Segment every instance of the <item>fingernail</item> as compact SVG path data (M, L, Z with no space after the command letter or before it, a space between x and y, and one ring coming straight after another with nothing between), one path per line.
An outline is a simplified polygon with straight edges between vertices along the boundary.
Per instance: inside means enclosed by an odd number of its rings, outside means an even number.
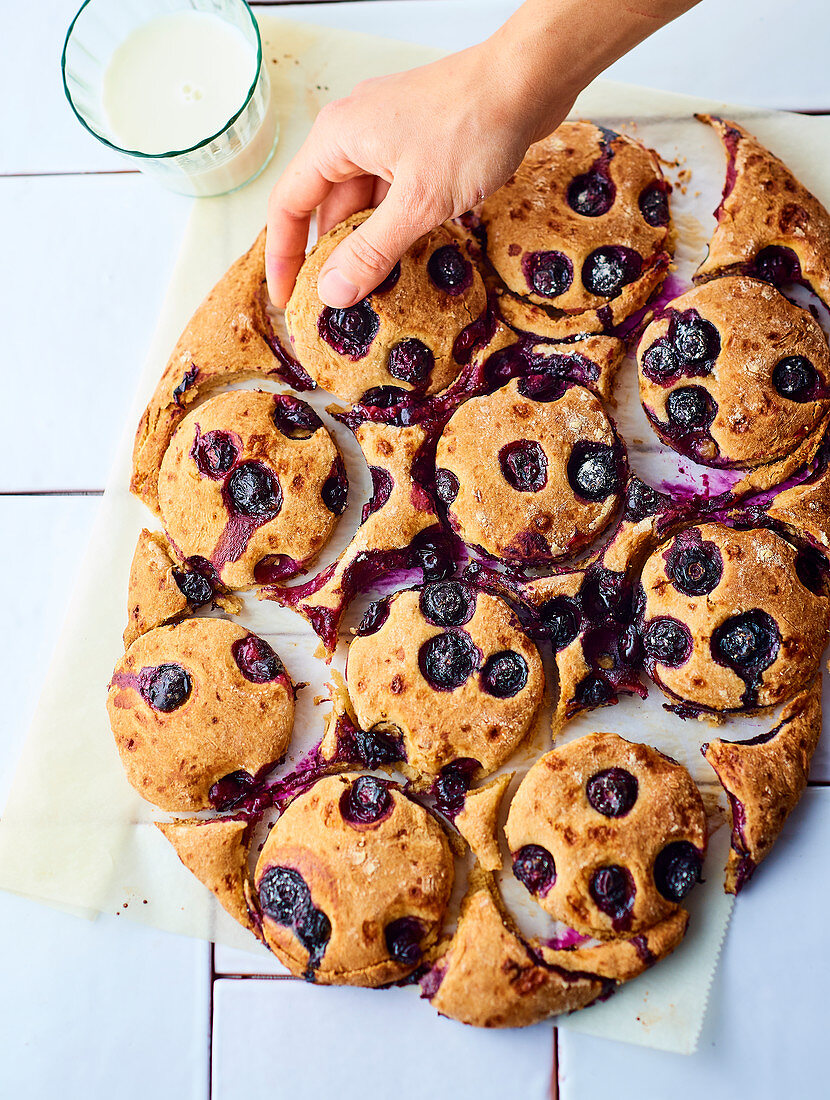
M318 294L325 304L333 308L345 308L355 304L359 297L358 288L351 282L336 268L331 268L322 273L318 280Z

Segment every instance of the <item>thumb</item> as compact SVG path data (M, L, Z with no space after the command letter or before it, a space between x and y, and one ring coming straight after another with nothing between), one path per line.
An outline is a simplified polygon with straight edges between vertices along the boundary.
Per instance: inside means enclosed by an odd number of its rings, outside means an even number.
M421 212L424 208L412 202L406 202L399 188L394 181L386 196L372 214L338 245L324 265L318 277L317 287L318 295L325 304L333 308L345 308L353 305L373 291L386 277L400 258L415 241L444 220L436 213L435 218Z

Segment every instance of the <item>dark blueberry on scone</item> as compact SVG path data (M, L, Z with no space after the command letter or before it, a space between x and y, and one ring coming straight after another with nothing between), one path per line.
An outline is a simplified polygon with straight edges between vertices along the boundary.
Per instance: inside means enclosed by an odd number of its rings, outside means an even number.
M110 683L107 706L115 740L128 780L145 799L165 810L200 810L214 804L213 792L226 803L221 783L227 776L235 776L233 802L254 777L283 756L289 742L294 716L294 689L284 667L268 643L232 621L200 617L150 631L136 640L117 664Z
M602 939L644 931L669 918L698 877L707 846L706 818L700 794L687 770L649 746L629 742L612 733L591 733L546 754L532 766L511 801L505 832L513 858L513 872L550 915L581 933Z
M465 760L464 775L468 786L470 761L478 775L489 774L508 758L527 733L540 702L543 688L543 674L540 656L504 601L457 581L442 581L419 590L400 591L389 598L381 624L371 633L359 632L349 647L346 675L350 699L361 730L392 729L399 731L407 765L419 780L443 777L445 787L453 776L442 769Z
M653 427L664 443L706 465L749 470L768 466L770 485L781 481L793 470L806 463L819 444L830 410L830 352L819 324L808 311L789 302L770 285L742 276L721 278L694 288L673 301L666 315L652 322L643 333L638 351L641 402Z
M462 364L455 354L457 341L486 311L486 294L480 274L469 257L464 243L446 226L439 226L423 236L409 249L384 282L364 300L347 309L332 309L323 305L316 292L317 277L334 248L371 214L369 210L351 216L324 235L307 256L286 309L286 322L298 360L320 386L347 402L365 401L365 395L393 386L402 393L433 394L445 389L459 374Z
M320 553L346 503L347 482L342 461L334 441L314 411L305 402L282 395L248 390L223 393L192 410L177 427L162 463L159 484L160 511L170 539L185 557L202 559L224 585L236 589L295 574Z
M438 823L422 807L405 796L398 787L370 776L345 774L323 778L289 804L268 835L257 862L254 879L266 944L293 973L322 984L381 986L408 976L438 936L453 884L453 860L447 839Z
M500 282L495 295L495 312L511 328L554 340L609 330L643 305L665 277L669 260L667 248L669 229L668 191L657 156L631 137L598 128L592 123L567 121L550 136L532 146L514 175L481 205L481 222L484 229L486 254Z
M447 507L450 524L465 542L503 560L531 563L548 563L572 554L593 540L610 523L622 493L626 454L598 398L581 386L562 387L554 400L548 393L534 398L518 379L492 393L465 401L448 421L438 442L435 461L440 475L438 490Z
M814 676L824 645L830 607L826 586L820 582L816 591L798 575L801 553L782 537L766 529L738 530L716 523L707 523L684 530L656 549L646 561L641 576L644 595L641 614L646 671L661 689L680 704L718 712L770 706L788 700Z

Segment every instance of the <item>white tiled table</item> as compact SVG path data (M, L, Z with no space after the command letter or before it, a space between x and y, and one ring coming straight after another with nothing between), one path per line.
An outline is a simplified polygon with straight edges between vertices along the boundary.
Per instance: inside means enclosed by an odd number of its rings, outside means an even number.
M638 1050L540 1026L520 1035L484 1034L436 1018L426 1051L407 1045L407 1014L423 1007L395 991L367 996L360 1034L339 1007L339 993L252 975L259 962L110 917L91 922L0 894L0 1097L217 1100L325 1097L339 1074L338 1099L513 1096L536 1100L557 1094L565 1100L710 1097L825 1096L826 974L816 973L814 944L825 939L830 893L825 837L830 833L830 774L817 776L769 864L740 901L727 939L699 1052L688 1058ZM3 141L0 145L0 362L2 369L0 496L4 721L0 725L0 805L5 797L121 426L179 244L191 202L158 189L81 131L62 99L59 51L77 0L32 0L4 9L0 53L0 100L4 105ZM826 57L830 12L826 1L704 0L704 4L613 67L615 78L749 104L815 110L830 109ZM452 48L464 46L494 28L517 5L509 0L364 0L287 6L290 16ZM383 1049L374 1043L371 1013L386 1014L394 1000L399 1042Z

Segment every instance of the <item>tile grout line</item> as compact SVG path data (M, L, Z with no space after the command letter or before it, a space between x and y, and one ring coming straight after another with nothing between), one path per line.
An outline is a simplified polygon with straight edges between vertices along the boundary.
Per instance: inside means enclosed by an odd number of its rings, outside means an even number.
M552 1068L550 1086L550 1100L559 1100L560 1095L559 1088L559 1072L558 1029L554 1026L552 1034Z
M38 489L36 490L0 490L0 498L23 497L75 496L86 496L99 497L104 495L104 489Z
M214 1017L214 990L216 979L215 956L215 943L211 942L209 947L210 980L208 1014L208 1032L207 1055L208 1059L207 1100L212 1100L213 1091L212 1068L212 1060Z

